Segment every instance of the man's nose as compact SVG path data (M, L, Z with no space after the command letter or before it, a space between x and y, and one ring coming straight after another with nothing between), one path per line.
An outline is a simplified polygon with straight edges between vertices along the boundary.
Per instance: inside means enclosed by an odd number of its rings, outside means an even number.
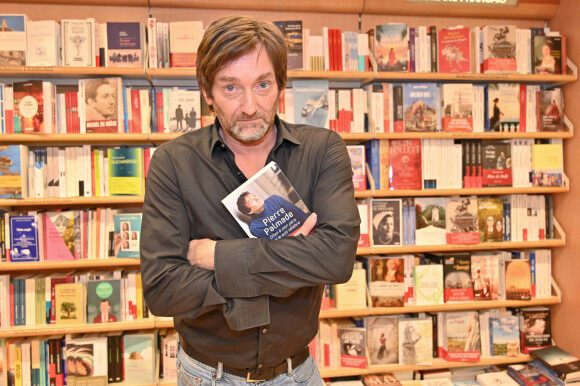
M243 95L242 108L242 112L247 115L251 116L255 114L257 110L256 96L254 95L253 90L246 90Z

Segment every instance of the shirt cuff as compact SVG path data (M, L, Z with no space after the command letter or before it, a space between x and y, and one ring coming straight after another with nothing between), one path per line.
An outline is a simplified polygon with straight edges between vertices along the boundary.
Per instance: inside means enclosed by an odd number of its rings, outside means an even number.
M219 293L226 298L237 298L254 297L259 295L258 289L249 274L248 250L249 246L248 243L249 239L238 239L234 240L219 240L216 244L214 258L215 276Z
M235 331L240 331L259 327L270 323L269 308L269 295L263 295L255 298L235 298L229 299L228 303L224 308L224 316L229 327Z

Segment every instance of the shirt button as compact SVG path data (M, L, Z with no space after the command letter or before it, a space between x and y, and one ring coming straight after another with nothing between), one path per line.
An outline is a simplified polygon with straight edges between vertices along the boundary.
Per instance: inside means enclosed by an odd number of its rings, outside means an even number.
M260 370L263 366L263 364L259 364L258 367Z
M265 327L262 331L263 334L266 334L268 331L267 327L266 329Z

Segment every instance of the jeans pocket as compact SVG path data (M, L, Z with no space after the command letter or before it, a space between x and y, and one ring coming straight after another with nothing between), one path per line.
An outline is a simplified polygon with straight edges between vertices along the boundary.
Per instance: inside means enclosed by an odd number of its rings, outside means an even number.
M318 371L317 367L311 355L297 368L295 370L294 368L291 374L294 379L296 383L303 383L309 381L313 374L317 373Z
M202 382L201 378L195 376L187 372L187 370L183 367L182 363L178 362L177 365L177 380L178 386L201 386Z

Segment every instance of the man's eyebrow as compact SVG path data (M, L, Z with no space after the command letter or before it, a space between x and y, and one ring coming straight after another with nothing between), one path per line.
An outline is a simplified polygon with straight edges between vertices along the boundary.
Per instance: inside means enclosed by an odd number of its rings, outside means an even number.
M225 76L221 76L216 80L220 81L227 82L235 82L240 80L240 78L233 76L227 76L223 75ZM259 81L260 80L266 79L274 75L272 72L268 71L259 75L256 79Z

